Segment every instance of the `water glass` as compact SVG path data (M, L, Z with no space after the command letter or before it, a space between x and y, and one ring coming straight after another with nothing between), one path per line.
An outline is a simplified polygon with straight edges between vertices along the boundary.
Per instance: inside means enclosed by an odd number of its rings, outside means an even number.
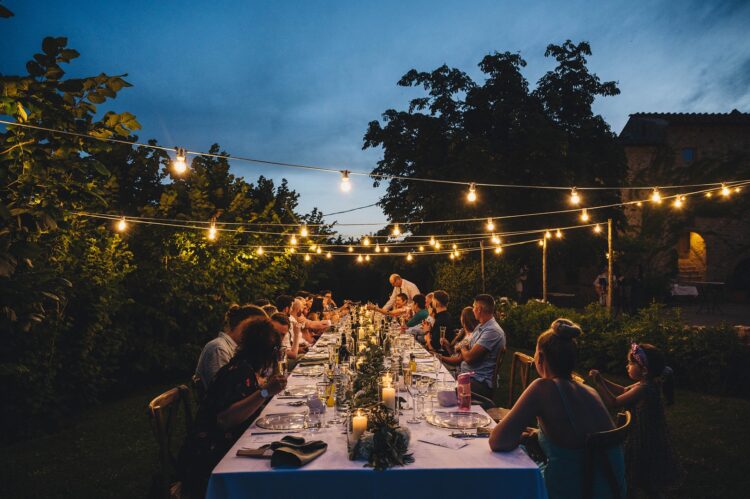
M446 326L440 326L439 330L440 338L441 340L446 338L446 333L447 329Z

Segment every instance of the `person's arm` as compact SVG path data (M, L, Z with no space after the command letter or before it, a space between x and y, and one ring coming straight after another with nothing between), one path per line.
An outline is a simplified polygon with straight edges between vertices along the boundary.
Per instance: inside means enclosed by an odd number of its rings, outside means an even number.
M593 377L595 381L594 387L600 396L605 405L610 409L616 409L633 405L642 397L644 388L641 384L635 384L628 387L623 387L614 383L605 380L599 375ZM610 385L616 389L615 393L609 390Z
M540 414L540 402L543 379L538 379L530 384L513 406L509 413L493 429L489 438L489 445L492 451L499 452L509 451L515 449L520 443L522 435L526 428L533 419Z
M389 299L386 303L382 308L382 310L390 310L394 305L397 294L395 286Z
M439 360L444 363L451 365L459 365L462 361L463 360L460 352L450 356L438 355Z
M475 364L483 359L489 352L489 350L483 346L479 344L475 344L472 348L463 347L460 349L463 360L469 364Z
M423 314L421 309L419 312L418 312L413 316L409 319L406 325L408 327L413 327L419 325L425 318L426 317L424 313Z
M287 380L284 376L277 375L271 377L266 385L252 393L248 396L234 403L217 415L217 424L223 430L229 430L236 427L245 421L250 417L259 409L266 399L262 397L261 392L264 387L268 392L270 397L275 395L285 388Z
M301 333L298 327L290 327L288 334L292 335L291 347L287 351L287 357L291 359L297 359L299 355L300 337Z

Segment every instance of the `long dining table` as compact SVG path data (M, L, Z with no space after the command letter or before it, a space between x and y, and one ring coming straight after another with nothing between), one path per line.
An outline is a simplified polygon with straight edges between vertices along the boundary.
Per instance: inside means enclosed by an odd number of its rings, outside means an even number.
M423 420L418 424L408 424L412 410L404 409L399 424L408 428L411 434L409 449L415 459L413 463L380 472L365 466L366 462L348 459L347 437L341 424L321 428L315 431L287 432L270 432L252 424L217 465L211 474L206 497L210 499L298 497L303 498L378 498L399 497L439 499L445 497L484 498L522 498L545 499L547 494L539 468L520 447L509 452L491 452L486 438L462 439L466 446L456 449L439 446L421 440L453 439L449 435L455 431L434 426ZM272 469L269 460L236 456L239 448L256 448L280 439L289 433L309 440L324 440L328 445L327 452L301 468ZM304 412L306 407L292 407L282 393L268 402L259 416L288 412ZM310 350L308 357L322 356L330 342L334 342L340 331L334 331L323 335ZM287 389L315 384L319 378L298 375L299 365L290 373ZM439 365L439 372L433 372L433 376L455 386L455 382L443 365ZM400 396L414 404L409 394L402 391ZM485 413L481 407L472 405L472 411ZM415 347L424 351L420 344Z

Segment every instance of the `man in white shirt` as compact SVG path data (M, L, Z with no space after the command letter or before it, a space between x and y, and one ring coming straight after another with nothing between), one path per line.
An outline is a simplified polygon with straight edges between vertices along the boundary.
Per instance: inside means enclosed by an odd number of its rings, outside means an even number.
M389 279L390 284L393 286L393 290L389 300L383 307L384 310L391 310L396 303L396 298L399 294L403 293L407 295L409 304L411 303L414 296L420 294L421 294L417 286L413 283L404 279L399 274L392 274Z

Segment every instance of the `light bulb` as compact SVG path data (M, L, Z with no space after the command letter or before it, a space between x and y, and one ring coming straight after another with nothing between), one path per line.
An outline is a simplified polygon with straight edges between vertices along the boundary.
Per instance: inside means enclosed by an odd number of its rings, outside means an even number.
M309 262L311 259L311 258L309 254L305 254L304 256L304 260L305 262Z
M636 206L640 207L642 206L642 202L640 201L639 200L636 204Z
M581 200L581 198L576 189L577 188L572 188L570 195L570 203L575 206L579 205Z
M651 197L651 201L658 204L661 203L662 198L660 193L658 187L655 187L652 192Z
M212 241L216 240L218 233L215 224L213 222L209 228L207 236L210 241Z
M730 188L725 185L727 184L722 183L721 192L722 196L727 197L729 197L731 193L731 189Z
M395 224L392 230L392 235L395 237L399 236L401 233L400 229L398 224Z
M379 245L379 244L376 243L375 250L376 253L380 253L381 249Z
M471 183L469 187L469 191L467 195L467 200L472 203L476 201L477 198L476 187L475 183Z
M424 252L425 249L423 245L419 245L421 246L418 246L418 249L420 252Z
M351 189L351 184L349 176L350 171L346 170L342 170L341 173L342 178L341 179L340 186L340 190L343 192L349 192Z
M674 208L678 209L682 208L683 204L683 201L679 196L674 199L673 204Z
M452 253L450 253L449 257L452 261L453 260L455 259L455 255Z
M602 229L600 225L601 224L596 224L593 229L594 232L598 234L599 233L601 233Z
M293 254L296 251L294 247L289 247L291 248L288 248L289 253Z
M317 254L321 254L322 253L322 249L318 246L315 251L316 251Z
M290 239L290 243L293 247L294 246L298 243L297 242L296 236L292 235Z
M441 243L438 241L436 241L434 245L435 249L438 250L441 248Z
M327 259L331 259L332 257L332 255L330 251L326 253L326 257Z
M734 189L735 193L739 193L741 191L741 187L737 186L739 187L735 187Z
M580 218L582 222L588 222L590 218L586 208L584 208L581 213Z
M710 192L706 192L705 195L706 198L711 198L712 196L712 192L708 191Z
M350 245L347 250L347 251L351 253L352 252L354 251L354 248Z
M264 253L264 249L260 246L259 246L256 251L257 255L263 255Z
M487 230L490 232L491 232L495 229L495 225L492 219L490 218L489 217L486 226Z
M460 256L460 252L458 250L454 250L454 252L453 252L455 256L455 257L459 257Z
M557 229L555 234L556 238L561 239L562 237L562 233L560 229Z
M549 230L545 232L545 237L546 239L550 239L552 236L551 232Z
M540 239L538 242L539 247L540 246L544 246L544 241Z
M452 244L452 249L456 250L457 248L457 244L453 243L455 244Z
M118 232L124 232L127 228L127 223L125 217L122 217L117 224L116 228Z
M384 253L388 253L389 252L389 248L387 246L383 248Z
M496 234L492 234L491 240L493 244L500 244L501 240Z
M308 235L308 230L306 226L307 225L302 225L300 231L300 235L303 237L307 237Z
M362 263L364 260L364 259L362 255L358 255L357 257L357 261L358 263Z
M435 238L431 236L429 242L429 243L431 246L435 246L436 242Z
M406 258L407 261L411 262L413 259L413 257L411 253L409 253Z
M498 254L502 253L503 250L501 246L497 246L494 251L497 255Z
M315 244L311 244L309 247L310 251L314 251L316 250L316 246Z
M365 237L363 240L363 244L364 246L368 246L370 245L370 241L369 237Z
M178 175L183 175L187 170L186 154L185 149L181 148L176 148L176 153L175 158L172 163L174 173Z

